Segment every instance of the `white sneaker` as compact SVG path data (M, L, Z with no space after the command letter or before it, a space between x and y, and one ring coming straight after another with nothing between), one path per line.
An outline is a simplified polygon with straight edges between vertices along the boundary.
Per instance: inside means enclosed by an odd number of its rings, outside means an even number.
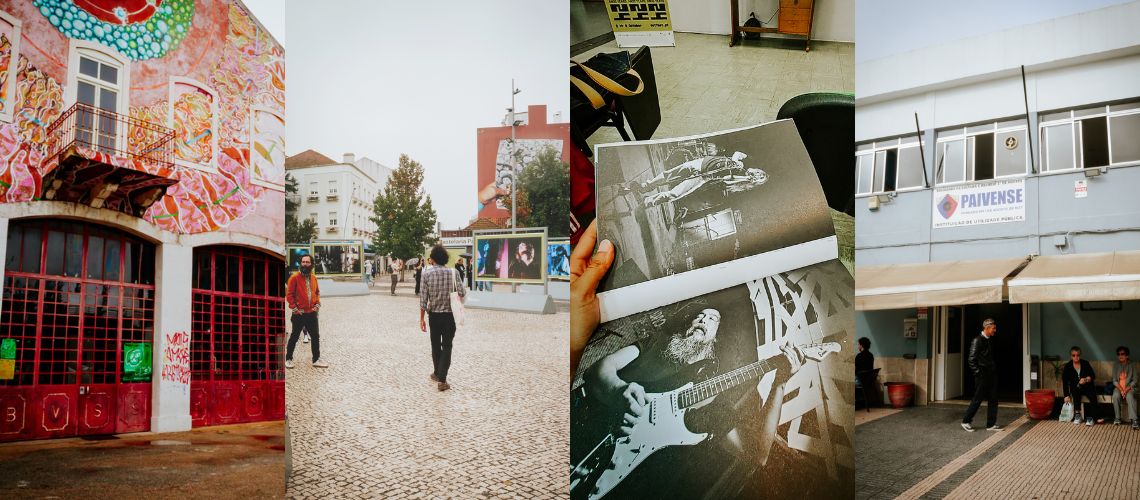
M310 343L310 337L307 333L303 335L303 339L302 342L306 344Z
M1094 420L1090 418L1088 420L1087 418L1085 425L1090 427L1094 425Z
M293 360L286 360L285 363L285 367L289 369L291 369L295 367L295 364Z
M974 432L975 430L970 423L966 423L962 422L964 423L960 423L961 427L965 430L969 432Z
M323 361L319 360L312 363L312 367L319 368L325 368L329 367L329 364Z

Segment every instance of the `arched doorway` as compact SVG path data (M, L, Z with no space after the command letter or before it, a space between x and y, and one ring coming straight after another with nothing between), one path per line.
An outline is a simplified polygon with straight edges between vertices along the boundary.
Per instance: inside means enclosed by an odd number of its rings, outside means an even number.
M87 222L51 219L11 221L8 231L0 322L0 359L10 359L0 371L0 441L149 431L152 371L151 367L155 301L155 246L126 233Z
M282 259L247 248L232 246L208 246L194 249L193 290L193 312L191 342L191 418L194 427L282 419L285 412L285 381L283 360L285 271Z

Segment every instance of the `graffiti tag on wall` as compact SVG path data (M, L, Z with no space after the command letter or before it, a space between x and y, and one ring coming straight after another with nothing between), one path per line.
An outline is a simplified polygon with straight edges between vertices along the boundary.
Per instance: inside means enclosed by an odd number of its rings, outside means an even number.
M190 335L186 332L176 332L166 334L166 341L164 346L161 376L163 381L189 385L191 376L190 359Z

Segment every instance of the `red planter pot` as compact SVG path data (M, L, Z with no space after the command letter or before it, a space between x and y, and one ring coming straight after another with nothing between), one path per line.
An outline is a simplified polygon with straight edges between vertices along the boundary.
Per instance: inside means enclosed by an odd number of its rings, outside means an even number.
M1026 405L1030 418L1038 420L1043 420L1051 417L1054 405L1055 397L1055 391L1052 389L1031 389L1025 391Z
M886 382L887 392L893 408L903 408L911 405L914 397L915 387L913 383L899 382Z

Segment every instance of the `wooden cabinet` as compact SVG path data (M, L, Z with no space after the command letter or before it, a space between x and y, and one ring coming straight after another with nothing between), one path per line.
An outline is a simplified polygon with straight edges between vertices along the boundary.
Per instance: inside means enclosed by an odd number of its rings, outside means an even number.
M740 18L738 0L730 0L732 30L730 34L730 46L734 45L742 33L778 33L786 35L805 36L805 51L810 50L810 42L815 0L780 0L779 4L778 23L776 27L745 27L739 23Z

